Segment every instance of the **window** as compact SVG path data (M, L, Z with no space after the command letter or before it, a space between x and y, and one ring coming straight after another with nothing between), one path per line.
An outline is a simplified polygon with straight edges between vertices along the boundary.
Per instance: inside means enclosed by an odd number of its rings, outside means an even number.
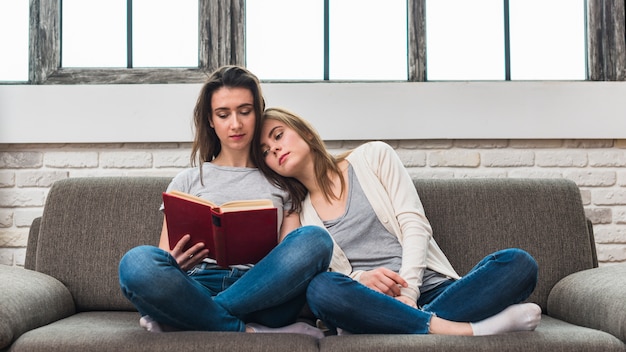
M185 63L151 62L145 58L163 58L158 44L153 44L144 57L135 52L141 37L141 21L137 20L135 33L129 37L132 44L130 65L126 48L126 64L115 63L113 67L99 68L71 67L71 56L62 56L61 39L61 0L30 0L30 9L37 16L30 23L29 82L33 84L118 83L190 83L203 82L207 73L224 64L247 65L259 73L258 58L268 57L282 65L288 74L268 73L266 78L281 80L293 75L300 80L376 80L380 79L418 81L451 79L443 76L445 72L464 66L477 57L482 58L481 62L492 62L487 69L500 72L504 64L504 80L562 79L566 76L582 80L588 75L590 80L624 80L626 75L626 53L622 50L624 41L624 3L595 0L472 0L390 0L385 2L369 0L300 0L297 10L306 7L308 12L293 17L284 15L274 22L283 23L282 45L276 45L250 31L246 42L246 2L251 9L260 3L265 10L273 3L294 7L289 1L267 0L198 0L197 63L193 66L188 56L181 60ZM438 21L429 18L436 12L436 3L448 4L448 17L467 2L475 9L485 6L498 8L487 13L509 13L482 22L489 23L493 31L483 35L480 41L502 35L511 41L504 41L504 59L485 49L478 54L475 46L466 50L458 41L456 46L432 37ZM317 60L322 54L314 53L310 47L318 47L320 40L324 43L322 64L292 64L311 57ZM401 35L387 35L383 41L376 38L379 29L368 32L374 28L384 28L396 31L401 27L407 30ZM563 18L567 8L578 7L572 21L553 27L552 21ZM519 33L529 34L524 23L540 28L541 35L532 34L530 41L519 39ZM300 27L309 26L328 34L322 40L318 32L307 38ZM436 63L435 55L452 59L453 63L445 70ZM369 76L358 76L349 70L363 63ZM139 7L142 3L149 8L158 8L160 1L134 0ZM378 75L376 69L403 66L397 72ZM579 37L586 32L580 24L586 12L589 29L586 40ZM522 62L540 62L544 70L525 67ZM402 20L384 13L379 4L386 9L394 8L393 15L401 14ZM562 72L565 61L574 63L572 71ZM502 72L495 76L490 72L481 79L502 79ZM391 53L401 53L403 63L399 65ZM453 31L459 36L468 32L467 26ZM365 32L366 44L359 44L359 36ZM24 72L24 59L21 66L10 72ZM566 34L579 39L570 42L564 39ZM158 25L143 33L150 33L162 28ZM441 48L452 49L452 54L447 56ZM5 29L1 44L7 47ZM312 16L319 18L322 11L323 21L311 20ZM554 14L549 17L536 16L549 12ZM359 28L342 25L349 21ZM480 44L475 35L470 42ZM558 48L553 43L569 45ZM16 55L24 48L11 51ZM286 34L299 33L297 38ZM65 0L68 7L71 2L76 0ZM400 42L407 44L398 49ZM379 51L385 54L376 58ZM364 20L359 25L357 17ZM538 39L548 39L541 44ZM251 20L248 27L256 24Z
M23 82L28 81L29 73L28 69L29 61L28 51L29 39L29 0L13 0L11 1L0 1L0 48L2 48L2 55L0 55L0 81L13 82Z
M510 18L510 75L512 80L586 80L586 61L585 0L510 0L509 14Z
M485 0L475 1L451 0L427 0L426 15L427 49L427 76L429 80L585 80L586 76L585 17L585 0Z
M407 13L406 0L387 0L382 7L379 0L310 0L297 2L286 0L246 0L246 65L262 79L308 80L407 80Z
M62 32L61 67L115 67L119 68L148 67L198 67L198 0L112 0L108 1L62 0ZM84 16L96 12L98 16Z

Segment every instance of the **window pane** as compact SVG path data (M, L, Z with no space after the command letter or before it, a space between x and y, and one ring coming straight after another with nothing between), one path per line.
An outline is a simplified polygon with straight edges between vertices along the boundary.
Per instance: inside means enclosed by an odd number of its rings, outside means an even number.
M62 50L61 54L63 67L127 67L126 46L126 0L63 0L62 17Z
M133 0L133 67L198 67L198 0Z
M330 79L381 80L406 80L408 76L407 59L407 5L405 0L387 0L383 2L376 0L331 0L329 12L330 54L329 73Z
M511 80L556 80L560 79L581 80L586 79L585 40L585 0L510 0L511 73Z
M426 44L426 68L428 80L505 80L504 43L504 33L503 0L426 0Z
M305 80L309 79L318 80L323 79L324 69L324 38L323 1L317 0L246 0L246 66L261 79Z
M29 0L12 0L10 1L0 1L0 49L3 53L0 56L0 81L28 81L29 71Z

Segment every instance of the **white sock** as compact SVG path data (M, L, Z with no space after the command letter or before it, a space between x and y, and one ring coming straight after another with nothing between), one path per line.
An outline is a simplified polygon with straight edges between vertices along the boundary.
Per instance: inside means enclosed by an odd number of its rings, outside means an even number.
M259 324L251 323L246 324L247 327L251 328L254 332L259 333L294 333L310 335L319 339L324 337L324 333L319 329L308 324L303 322L296 322L296 323L282 327L278 328L272 328L264 326Z
M152 332L158 333L159 332L163 332L159 323L155 321L148 315L140 317L140 326L147 330L147 331Z
M470 323L473 330L474 336L494 335L502 333L518 331L533 331L537 326L541 319L541 309L536 303L524 303L511 305L501 312L493 316L478 322Z
M352 333L343 329L339 328L336 328L338 337L339 336L344 335L352 335Z

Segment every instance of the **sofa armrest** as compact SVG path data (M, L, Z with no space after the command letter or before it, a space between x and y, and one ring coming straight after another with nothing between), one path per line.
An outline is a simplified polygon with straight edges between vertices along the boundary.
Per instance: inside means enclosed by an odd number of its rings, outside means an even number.
M69 316L75 313L75 306L70 292L61 282L50 276L23 268L0 265L0 323L0 350L11 344L16 339L25 332Z
M600 330L608 332L626 343L626 263L580 271L570 275L557 282L549 294L547 306L547 314L551 316L573 324Z

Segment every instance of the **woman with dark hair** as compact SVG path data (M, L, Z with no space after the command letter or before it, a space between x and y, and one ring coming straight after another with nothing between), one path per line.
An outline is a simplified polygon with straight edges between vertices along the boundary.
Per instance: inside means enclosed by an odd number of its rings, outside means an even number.
M320 330L304 323L295 322L306 301L305 292L310 280L319 273L327 270L332 252L332 240L324 228L313 226L300 227L298 215L290 211L291 205L288 194L268 182L258 170L254 162L252 149L257 147L264 102L258 78L242 67L224 66L212 73L202 88L194 110L195 134L191 155L192 167L181 172L174 177L167 190L177 190L214 201L220 204L232 200L270 198L278 210L277 246L264 258L254 265L239 265L227 268L220 267L210 258L204 244L198 243L186 249L190 235L185 236L170 249L165 215L158 247L145 245L134 248L125 254L119 265L120 284L123 292L141 314L140 325L150 331L185 330L267 332L290 332L307 334L319 337L324 336Z

